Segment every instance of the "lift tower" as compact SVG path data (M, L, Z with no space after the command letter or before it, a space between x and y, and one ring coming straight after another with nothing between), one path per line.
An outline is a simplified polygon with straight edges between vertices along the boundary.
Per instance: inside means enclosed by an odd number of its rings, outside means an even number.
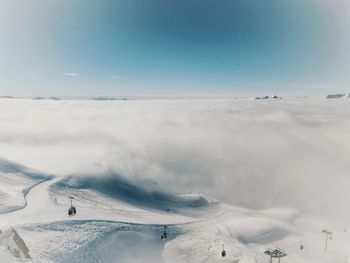
M328 239L330 239L332 234L333 233L325 229L321 232L324 233L325 233L325 238L326 236L325 243L325 249L323 250L327 251L328 245Z

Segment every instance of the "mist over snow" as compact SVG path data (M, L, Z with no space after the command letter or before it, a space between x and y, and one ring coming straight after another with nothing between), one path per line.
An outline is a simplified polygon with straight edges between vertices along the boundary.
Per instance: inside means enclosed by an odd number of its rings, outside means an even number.
M110 172L151 188L156 186L168 192L177 193L199 192L223 202L255 209L264 209L279 206L289 206L308 212L336 218L350 218L347 207L350 199L349 185L350 181L350 101L300 100L260 101L220 99L204 100L145 100L123 101L38 101L18 100L0 100L0 157L9 159L48 173L64 175L106 174Z

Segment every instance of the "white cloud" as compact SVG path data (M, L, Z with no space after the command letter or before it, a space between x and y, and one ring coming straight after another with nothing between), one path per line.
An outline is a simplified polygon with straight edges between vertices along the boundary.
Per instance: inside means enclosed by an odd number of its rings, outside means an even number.
M121 77L118 75L112 75L112 79L119 79Z
M48 172L64 174L98 171L108 169L128 178L144 178L156 180L165 191L188 192L201 192L207 195L232 204L254 208L264 208L286 205L313 212L322 212L342 218L350 215L346 209L350 195L348 188L350 184L349 170L350 142L350 104L343 100L244 101L222 100L193 100L98 101L67 101L55 102L47 101L13 100L0 103L0 156L17 161Z
M78 73L71 72L67 72L63 74L66 76L74 77L78 77L81 75Z

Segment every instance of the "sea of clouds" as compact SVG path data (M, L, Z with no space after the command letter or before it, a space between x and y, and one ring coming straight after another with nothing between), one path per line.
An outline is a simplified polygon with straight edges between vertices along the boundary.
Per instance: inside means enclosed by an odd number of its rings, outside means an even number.
M348 206L350 199L350 100L313 100L309 99L264 101L224 99L190 100L70 101L3 99L0 103L0 157L10 159L43 171L59 175L115 173L132 181L146 181L155 182L165 191L175 193L199 192L227 203L257 209L279 206L289 206L304 211L345 219L350 217Z

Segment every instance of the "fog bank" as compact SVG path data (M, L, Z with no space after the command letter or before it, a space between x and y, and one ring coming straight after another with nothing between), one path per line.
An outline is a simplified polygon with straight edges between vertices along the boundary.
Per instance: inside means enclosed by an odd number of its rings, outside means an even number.
M259 209L281 206L290 206L301 210L345 218L350 214L345 208L350 200L349 182L350 160L350 100L286 100L272 101L218 100L161 100L117 101L56 101L0 100L0 156L10 159L49 173L64 174L105 173L110 171L132 180L151 180L157 182L162 189L174 193L199 192L230 204Z

